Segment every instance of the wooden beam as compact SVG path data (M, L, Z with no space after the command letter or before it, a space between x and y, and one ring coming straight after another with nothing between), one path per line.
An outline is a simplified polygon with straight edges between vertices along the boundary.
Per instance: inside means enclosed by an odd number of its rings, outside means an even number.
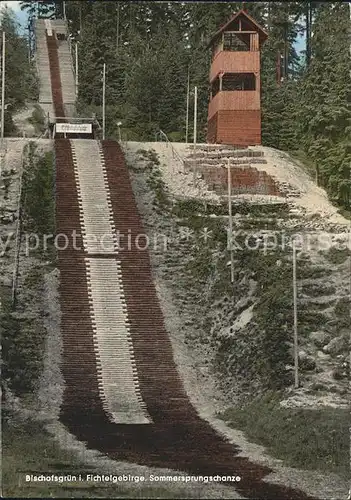
M258 33L256 33L251 35L250 36L250 51L258 51L259 49L259 40Z
M232 31L225 31L224 34L228 33L229 34L244 34L242 33L249 34L254 34L258 32L256 31L250 31L246 30L238 31L234 31L230 30Z

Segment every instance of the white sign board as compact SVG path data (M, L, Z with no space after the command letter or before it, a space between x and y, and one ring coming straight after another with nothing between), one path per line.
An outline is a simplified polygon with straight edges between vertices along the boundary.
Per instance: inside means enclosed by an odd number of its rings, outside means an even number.
M92 124L90 123L56 123L56 133L82 133L87 134L85 133L91 134L92 132Z

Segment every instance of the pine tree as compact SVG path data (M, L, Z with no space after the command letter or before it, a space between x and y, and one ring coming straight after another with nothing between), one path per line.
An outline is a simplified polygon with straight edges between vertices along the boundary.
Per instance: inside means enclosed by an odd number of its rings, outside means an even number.
M20 108L25 104L25 99L36 98L36 80L34 76L34 72L29 61L28 54L28 47L27 40L19 35L19 25L16 19L16 16L12 9L8 8L1 13L1 22L2 28L5 32L6 75L5 84L5 94L6 104L9 104L9 109L13 112Z
M350 23L348 17L348 6L340 4L325 4L319 8L315 23L311 49L311 62L302 82L298 109L299 136L303 146L309 155L314 161L318 170L320 183L327 188L332 198L345 206L350 206L350 171L351 153L349 140L351 111L350 106L350 94L351 88L349 76L350 60L349 49Z

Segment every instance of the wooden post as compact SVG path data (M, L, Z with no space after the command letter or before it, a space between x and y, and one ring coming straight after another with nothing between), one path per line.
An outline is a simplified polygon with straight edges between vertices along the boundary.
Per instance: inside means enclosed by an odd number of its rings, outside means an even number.
M189 111L190 91L190 66L188 66L187 85L187 89L186 108L186 123L185 138L185 142L188 143L188 139L189 123Z
M76 42L75 47L75 76L76 94L76 99L78 96L78 82L79 84L78 75L78 42Z
M106 63L104 63L103 66L103 102L102 104L103 108L102 113L103 111L103 118L102 129L103 141L105 138L105 97L106 71Z
M295 388L299 388L299 378L298 357L298 340L297 317L297 291L296 268L296 249L295 240L292 241L293 259L293 293L294 315L294 382Z
M234 282L234 260L233 256L232 237L233 230L232 209L232 187L231 170L230 161L228 157L227 170L228 195L228 204L229 226L229 231L230 253L230 257L231 279L231 283L233 286Z
M3 31L2 32L2 83L1 104L1 140L3 140L4 136L4 128L5 124L4 120L5 104L5 42L6 44L5 36L5 32L4 27L2 27Z
M193 140L194 146L196 146L197 140L197 101L198 97L197 92L197 86L195 86L194 91L194 135Z

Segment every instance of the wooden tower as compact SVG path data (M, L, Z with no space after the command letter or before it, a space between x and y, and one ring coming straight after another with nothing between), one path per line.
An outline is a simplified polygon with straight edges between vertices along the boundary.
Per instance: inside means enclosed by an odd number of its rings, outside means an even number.
M212 56L210 74L211 95L208 110L208 118L207 139L208 143L220 143L244 146L261 144L260 66L260 49L268 35L258 23L243 10L240 10L213 36L208 46L212 48Z

